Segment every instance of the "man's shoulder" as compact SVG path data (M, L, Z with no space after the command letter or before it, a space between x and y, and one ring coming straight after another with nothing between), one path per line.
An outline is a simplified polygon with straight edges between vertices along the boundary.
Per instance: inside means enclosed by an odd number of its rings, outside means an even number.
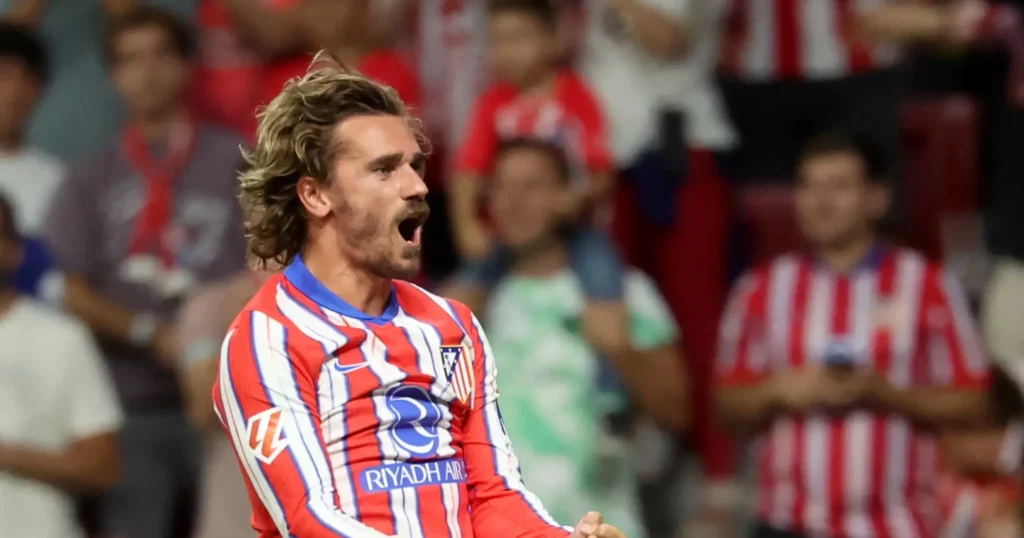
M475 317L470 307L460 301L435 294L414 283L396 279L393 284L400 304L407 310L411 309L413 315L418 310L439 308L447 314L454 317L459 324L473 323ZM468 330L469 326L464 328Z
M28 326L33 327L37 334L42 335L44 340L52 344L77 346L82 340L90 339L91 335L86 325L81 320L29 297L21 297L11 314Z

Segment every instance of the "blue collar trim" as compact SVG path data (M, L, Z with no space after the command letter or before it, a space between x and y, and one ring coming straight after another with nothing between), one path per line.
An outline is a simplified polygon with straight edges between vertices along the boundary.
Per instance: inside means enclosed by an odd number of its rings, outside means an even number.
M321 283L309 270L300 254L283 272L284 277L296 288L320 306L345 316L376 324L385 324L391 321L397 314L399 309L393 285L385 311L379 316L373 316L363 312L338 296Z

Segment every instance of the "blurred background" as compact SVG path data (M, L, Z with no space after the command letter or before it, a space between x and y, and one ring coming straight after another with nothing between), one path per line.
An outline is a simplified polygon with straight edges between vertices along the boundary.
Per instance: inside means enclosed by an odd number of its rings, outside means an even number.
M236 185L244 148L256 141L257 113L323 49L356 70L393 87L421 120L432 145L427 175L433 216L427 224L421 285L469 303L482 319L498 357L506 420L528 484L563 523L597 508L631 536L1020 536L1017 480L1024 444L1018 383L1024 364L1024 4L1015 0L0 0L0 403L0 537L248 537L248 502L231 449L209 406L214 366L224 331L264 276L247 270ZM822 238L827 226L848 227L873 244L900 245L946 267L959 284L945 289L969 308L985 358L987 414L969 427L943 437L926 478L905 488L932 504L913 515L919 525L860 532L855 525L781 524L765 519L767 483L752 452L767 439L725 428L716 413L723 349L736 342L722 316L738 279L788 251L825 255L860 243ZM872 179L883 179L892 202L880 211L843 205ZM811 167L822 154L853 156L853 164L824 171ZM820 441L843 474L842 436ZM924 458L913 456L887 472L911 472ZM831 518L857 512L837 500ZM882 504L903 502L884 492L869 497ZM818 202L795 203L813 190Z

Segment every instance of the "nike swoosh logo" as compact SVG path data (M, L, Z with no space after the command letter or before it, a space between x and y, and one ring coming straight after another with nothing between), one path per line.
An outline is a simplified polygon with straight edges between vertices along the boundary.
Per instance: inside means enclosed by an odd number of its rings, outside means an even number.
M335 370L341 373L346 374L350 373L369 366L367 362L360 363L351 365L343 365L335 362L334 366Z

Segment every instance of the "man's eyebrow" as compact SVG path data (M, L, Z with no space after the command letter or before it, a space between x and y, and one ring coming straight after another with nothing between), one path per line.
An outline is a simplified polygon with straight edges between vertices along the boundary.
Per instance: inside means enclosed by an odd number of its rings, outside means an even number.
M367 165L367 169L371 170L375 170L379 168L395 169L400 165L403 159L403 153L392 153L390 154L382 155L370 161Z

